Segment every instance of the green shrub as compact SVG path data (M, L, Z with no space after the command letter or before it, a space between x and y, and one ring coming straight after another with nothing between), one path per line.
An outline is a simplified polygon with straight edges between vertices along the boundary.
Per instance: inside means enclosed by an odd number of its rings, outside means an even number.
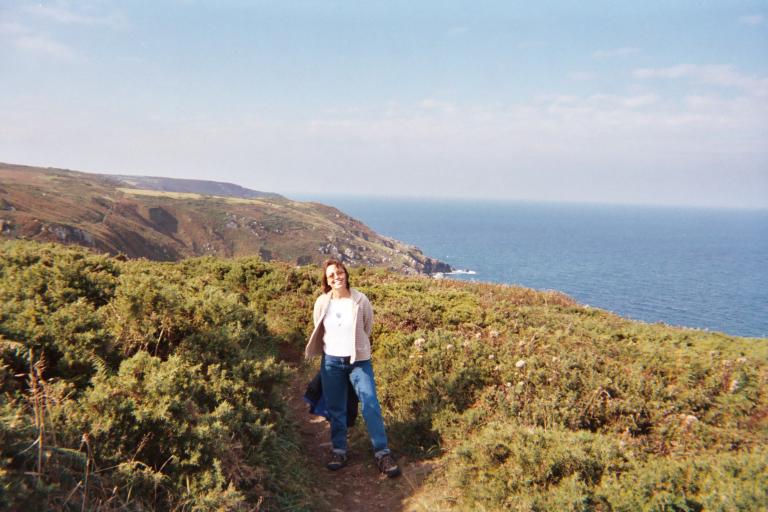
M762 447L752 451L732 453L707 453L679 460L664 458L655 458L646 463L637 465L625 473L612 475L604 480L596 492L613 511L686 511L763 511L768 500L768 451Z
M452 488L462 490L456 497L458 509L476 509L480 507L495 510L552 510L555 503L562 505L570 501L568 508L557 510L587 510L594 501L592 488L599 483L605 474L619 472L628 466L627 458L618 442L608 437L587 432L572 432L553 429L527 428L500 423L491 423L469 439L457 446L448 462L446 476Z
M117 263L108 258L90 254L80 249L46 245L4 243L0 252L0 336L19 343L43 356L46 362L46 376L71 378L83 383L96 371L116 362L108 351L109 336L102 327L96 311L111 300L116 289L119 272ZM5 351L4 360L14 374L23 373L27 364L25 352L14 355Z
M77 421L81 430L90 434L90 445L99 451L94 463L100 467L120 467L114 483L127 494L132 488L135 496L155 496L152 508L171 508L178 500L199 498L200 494L220 500L222 493L234 496L233 492L262 495L268 487L264 477L269 458L276 441L273 424L281 419L273 388L284 383L287 375L284 368L273 361L246 361L229 370L213 365L205 369L200 365L192 365L173 355L166 362L141 351L122 362L118 375L96 377L91 388L83 398Z
M78 249L22 243L6 243L0 252L0 345L3 361L0 430L2 470L0 474L0 505L15 510L117 509L152 510L246 510L259 503L266 509L301 505L306 499L305 472L281 396L289 375L287 367L274 359L280 339L269 331L262 312L268 304L249 300L250 295L258 297L268 278L282 283L282 272L253 260L228 261L203 258L175 265L139 261L119 262ZM269 295L280 295L280 287L267 290Z
M768 443L768 341L634 322L578 304L562 294L513 287L399 276L379 269L351 269L352 283L368 295L374 306L373 360L385 419L394 450L439 459L439 469L416 496L429 510L757 510L766 500L765 447ZM319 289L319 269L245 259L194 258L175 264L115 260L74 248L15 242L0 245L0 468L0 507L11 509L252 509L309 508L312 503L306 468L282 396L289 371L276 357L299 358L312 325L311 310Z

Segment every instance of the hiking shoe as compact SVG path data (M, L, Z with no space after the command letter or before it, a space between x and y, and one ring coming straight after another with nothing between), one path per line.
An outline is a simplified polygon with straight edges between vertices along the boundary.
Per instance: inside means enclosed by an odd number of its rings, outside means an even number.
M393 457L389 454L385 454L377 459L377 465L380 471L388 477L393 478L399 476L401 473L399 466L395 462Z
M329 460L326 465L327 469L334 471L338 470L345 466L347 461L347 458L345 454L333 451L332 450Z

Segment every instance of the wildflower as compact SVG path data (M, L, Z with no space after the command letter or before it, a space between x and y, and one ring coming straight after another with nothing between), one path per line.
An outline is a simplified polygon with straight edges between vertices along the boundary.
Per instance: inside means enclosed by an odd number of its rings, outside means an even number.
M692 415L689 415L681 414L680 417L682 421L681 422L683 427L687 429L691 428L694 425L699 422L699 420L696 416Z
M488 359L491 360L495 359L495 355L493 354L492 354L488 356Z
M521 369L526 365L526 361L522 359L520 359L515 363L516 368Z
M423 338L417 338L414 342L413 344L416 348L420 350L425 342L425 339Z

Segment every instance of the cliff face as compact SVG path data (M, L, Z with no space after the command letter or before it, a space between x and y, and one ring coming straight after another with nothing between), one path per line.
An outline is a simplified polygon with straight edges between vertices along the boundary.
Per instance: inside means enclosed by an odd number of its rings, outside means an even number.
M0 235L7 239L19 238L81 245L112 254L122 253L131 258L145 257L152 260L173 261L192 256L209 255L231 257L259 254L264 260L282 260L302 265L316 263L333 256L352 265L381 266L409 274L451 271L447 264L426 256L417 248L380 235L359 221L332 207L321 204L292 201L279 195L253 191L231 184L193 180L97 175L59 169L48 169L0 163Z

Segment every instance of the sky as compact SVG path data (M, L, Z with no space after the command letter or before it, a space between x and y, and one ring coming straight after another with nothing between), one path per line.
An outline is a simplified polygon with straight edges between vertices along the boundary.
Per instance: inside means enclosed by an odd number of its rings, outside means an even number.
M42 1L0 0L0 162L99 172L217 180L289 196L360 195L448 198L452 197L752 208L768 208L768 0L578 1L233 1Z

